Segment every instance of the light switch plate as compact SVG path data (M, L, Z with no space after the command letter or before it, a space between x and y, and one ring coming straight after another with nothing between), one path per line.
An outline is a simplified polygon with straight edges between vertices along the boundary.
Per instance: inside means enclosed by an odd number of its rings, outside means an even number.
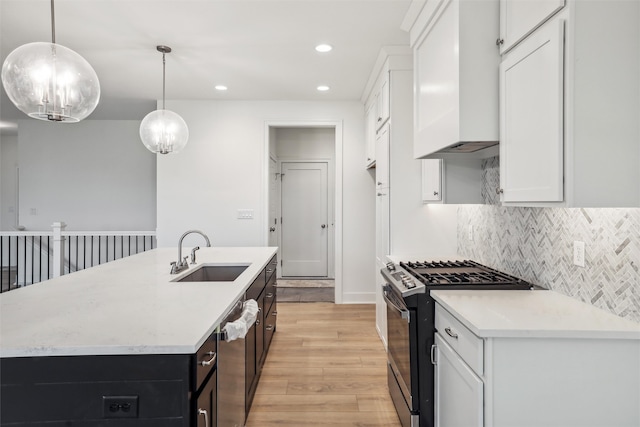
M253 209L238 209L237 214L237 218L240 219L253 219L254 215L254 213Z

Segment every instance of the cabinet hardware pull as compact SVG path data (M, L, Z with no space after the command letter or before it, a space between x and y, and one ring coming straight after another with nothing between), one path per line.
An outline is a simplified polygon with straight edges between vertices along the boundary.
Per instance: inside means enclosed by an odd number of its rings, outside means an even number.
M273 311L272 314L273 316L277 316L277 311Z
M273 271L273 269L266 269L267 274L268 273L272 273Z
M265 297L266 298L273 298L274 294L272 293L267 293Z
M367 161L370 161L372 159L369 157L368 156Z
M208 427L209 427L208 416L208 414L206 410L199 408L198 411L198 415L204 415L205 421L205 426Z
M496 41L496 45L499 46L503 45L504 43L504 39L500 38L499 37Z
M450 327L446 327L445 330L446 333L451 337L455 339L458 339L458 334L454 333Z
M272 331L274 327L273 325L267 325L265 329L268 331Z
M496 194L503 194L503 189L501 188L496 188Z
M201 366L208 366L215 362L217 356L215 352L207 352L207 356L208 354L211 358L211 359L207 361L203 361L199 362Z
M438 196L438 192L436 191L434 191L433 194L434 196Z
M382 196L386 194L383 193L377 193L377 196Z
M431 363L434 365L438 364L437 363L435 356L435 353L437 348L436 344L432 344L431 349Z
M379 122L382 121L382 117L378 117L377 121Z

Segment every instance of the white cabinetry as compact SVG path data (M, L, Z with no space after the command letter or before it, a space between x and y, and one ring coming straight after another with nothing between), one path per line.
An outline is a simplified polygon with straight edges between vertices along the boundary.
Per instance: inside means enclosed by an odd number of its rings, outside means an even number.
M507 202L534 201L557 202L563 200L563 61L564 29L562 20L556 20L529 37L516 47L500 66L501 111L501 141L500 148L502 201Z
M566 0L500 0L500 38L498 42L500 46L500 53L504 53L510 49L564 6Z
M495 43L498 35L499 21L498 0L469 1L455 0L445 0L435 9L428 3L411 28L411 43L414 54L414 158L438 157L437 152L446 151L458 152L462 144L467 150L498 144L498 82L496 71L500 59Z
M472 427L483 427L483 382L464 361L444 340L440 334L435 333L435 344L437 348L437 363L435 367L435 427L459 426Z
M437 302L435 318L437 331L432 356L435 363L435 424L440 427L461 426L511 427L570 426L603 426L634 427L640 425L640 412L637 405L640 400L640 343L637 332L634 338L627 325L624 338L616 329L619 322L596 317L589 321L579 316L571 320L567 314L580 311L545 301L549 306L520 306L518 301L507 294L491 297L476 296L444 297L445 304L458 304L458 309L473 316L473 320L455 316L443 306L439 295L447 292L435 292ZM540 292L551 295L551 291L480 291L480 293L501 292L526 294ZM483 325L475 328L483 337L476 336L466 325L477 325L476 319L485 319ZM567 318L553 324L543 315ZM545 329L536 330L533 324L522 326L523 322L538 322ZM578 329L585 324L591 324L594 330ZM583 310L591 316L592 307ZM574 300L572 306L585 304Z
M386 124L377 132L375 145L376 159L376 189L388 189L390 185L389 160L390 138L390 124Z
M425 159L421 161L422 163L422 200L425 202L438 202L442 200L442 178L443 160L439 159Z
M365 132L366 144L366 156L365 165L367 169L375 165L376 161L375 149L376 133L376 106L375 102L371 102L366 108L365 124L366 126Z
M555 12L550 1L545 5L552 16L504 55L501 70L501 187L504 204L580 207L639 207L640 203L640 129L637 122L640 115L640 2L621 0L594 0L586 1L566 0L566 5ZM524 11L503 17L503 33L517 23ZM526 6L521 0L502 0L502 9L515 10ZM530 23L521 27L530 28L538 24ZM533 21L546 19L543 13Z

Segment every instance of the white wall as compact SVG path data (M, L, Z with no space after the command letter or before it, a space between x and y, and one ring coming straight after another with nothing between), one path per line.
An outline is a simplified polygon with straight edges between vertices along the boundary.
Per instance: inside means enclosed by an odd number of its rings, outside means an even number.
M335 145L335 132L333 128L275 128L276 154L279 159L334 159Z
M156 203L155 193L156 169L156 156L145 149L139 138L139 120L87 120L73 124L58 124L34 120L19 120L18 147L20 163L20 224L31 230L49 230L52 223L56 221L67 222L67 230L103 230L107 231L154 230Z
M16 196L17 176L16 169L18 165L18 142L17 135L0 135L0 226L0 230L7 231L13 230L16 225L16 217L17 209Z
M190 129L189 143L182 153L158 158L157 229L159 246L175 246L181 234L191 228L201 229L208 234L214 246L260 246L266 243L267 232L264 194L266 157L266 122L319 122L342 121L343 150L342 187L343 217L343 302L374 302L374 268L375 255L374 230L374 182L361 163L365 155L364 134L364 113L362 104L358 102L196 101L167 101L167 108L174 110L184 118ZM237 220L237 209L254 209L254 220ZM200 244L196 236L191 240L186 238L185 245Z

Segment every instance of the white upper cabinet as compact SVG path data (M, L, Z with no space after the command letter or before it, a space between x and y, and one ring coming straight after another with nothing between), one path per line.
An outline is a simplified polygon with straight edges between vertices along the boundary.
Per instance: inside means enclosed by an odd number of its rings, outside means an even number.
M367 169L375 165L376 161L376 157L375 153L376 147L375 148L376 133L376 125L377 115L376 104L372 102L366 108L365 124L366 128L365 130L366 144L366 156L365 165Z
M501 110L500 163L502 203L532 206L596 207L640 207L640 30L640 2L624 0L567 0L565 6L506 53L500 68L500 104ZM502 0L506 8L521 7L522 0Z
M499 0L444 0L435 9L432 2L428 2L411 27L411 43L414 54L414 158L438 158L442 152L457 152L490 146L498 143L498 77L497 72L500 56L495 44L499 28Z
M541 29L518 45L500 66L501 114L500 118L501 132L500 157L502 167L500 171L502 202L524 202L529 201L558 202L563 200L563 61L563 20L558 20Z
M387 124L378 131L375 144L376 156L376 188L378 189L389 188L390 173L389 172L389 146L390 142L389 125Z
M377 116L376 121L376 128L378 129L387 122L390 116L390 109L389 100L390 93L389 72L387 70L381 74L377 87L376 98L376 106L377 104L376 112Z
M506 52L548 19L565 5L565 0L500 0L500 37L497 42L500 46L500 53Z
M422 198L423 202L438 202L442 200L442 179L443 159L421 159L422 167Z

